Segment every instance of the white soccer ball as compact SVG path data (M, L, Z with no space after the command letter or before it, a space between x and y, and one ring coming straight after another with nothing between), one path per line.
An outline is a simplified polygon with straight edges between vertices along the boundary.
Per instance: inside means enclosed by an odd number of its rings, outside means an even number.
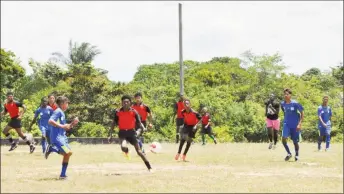
M152 153L160 153L162 149L162 147L160 143L158 142L152 142L149 148Z

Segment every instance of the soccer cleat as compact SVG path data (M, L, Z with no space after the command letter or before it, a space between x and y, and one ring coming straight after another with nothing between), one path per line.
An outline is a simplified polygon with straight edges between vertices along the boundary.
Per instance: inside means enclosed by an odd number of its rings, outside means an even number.
M182 160L185 161L186 161L186 155L183 154L182 156Z
M295 156L295 161L296 163L299 159L299 156Z
M201 144L204 146L207 144L203 143Z
M33 153L35 149L35 145L33 144L31 144L30 147L30 153Z
M179 160L180 154L176 154L175 159L175 160Z
M123 152L125 157L126 157L127 160L130 160L130 156L129 152L125 153L126 152Z
M274 143L270 142L268 149L272 149L273 144Z
M289 160L292 156L293 155L289 154L285 157L285 161L289 161Z
M65 180L69 177L67 176L61 176L60 175L59 180Z
M51 145L47 145L44 155L45 159L48 159L49 155L50 155L51 151L50 152Z
M11 145L11 146L9 150L10 151L12 151L17 148L18 144L19 143L13 142Z
M215 140L214 138L214 143L217 144L216 138Z
M329 148L326 148L325 150L326 152L329 151Z

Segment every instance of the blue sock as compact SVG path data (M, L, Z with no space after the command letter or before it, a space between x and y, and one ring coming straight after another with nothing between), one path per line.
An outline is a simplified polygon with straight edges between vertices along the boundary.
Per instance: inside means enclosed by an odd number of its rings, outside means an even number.
M46 146L46 140L42 140L41 144L42 146L43 154L45 152Z
M140 139L138 141L140 149L142 149L143 145Z
M328 149L330 144L330 139L331 139L330 135L326 135L326 149Z
M62 170L60 175L61 177L65 177L66 176L66 172L68 165L68 163L62 163Z
M283 145L288 154L292 154L291 153L288 146L286 142L283 142Z

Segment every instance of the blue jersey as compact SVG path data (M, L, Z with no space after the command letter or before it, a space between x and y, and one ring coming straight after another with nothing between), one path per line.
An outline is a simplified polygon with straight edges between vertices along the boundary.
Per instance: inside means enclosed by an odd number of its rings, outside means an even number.
M51 126L51 130L50 134L51 142L53 143L59 140L65 140L67 138L65 134L65 130L62 128ZM55 110L50 118L50 120L54 120L56 122L60 123L62 125L66 124L66 120L64 112L59 108Z
M35 111L35 117L39 117L37 116L40 115L39 124L41 126L48 126L48 122L53 112L53 109L50 107L48 106L44 108L40 107Z
M291 100L291 101L288 105L284 100L281 104L282 111L284 112L284 123L290 128L296 128L300 120L300 116L298 112L298 111L301 112L304 110L301 104L294 100Z
M331 126L331 122L330 119L331 121L332 112L331 108L329 106L323 107L325 106L319 106L318 109L318 116L322 116L321 117L323 121L326 125ZM318 125L319 127L323 127L322 123L321 122L319 118Z

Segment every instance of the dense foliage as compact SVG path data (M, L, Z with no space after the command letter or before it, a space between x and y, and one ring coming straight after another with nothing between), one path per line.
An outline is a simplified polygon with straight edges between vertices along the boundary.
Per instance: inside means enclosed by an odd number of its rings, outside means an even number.
M305 108L305 120L302 126L302 134L303 140L314 141L318 135L317 126L317 107L322 103L322 98L325 94L330 96L329 103L333 110L333 129L332 133L334 141L342 141L344 129L343 120L343 96L344 70L342 64L332 67L330 72L322 72L316 68L310 69L301 76L285 73L286 66L282 63L282 57L278 54L257 56L250 52L246 52L242 58L216 57L207 62L185 61L185 88L186 96L191 99L192 107L197 110L204 106L208 107L213 117L213 129L220 141L233 141L237 142L248 141L266 141L264 102L270 93L274 93L282 100L283 88L290 87L293 92L293 98L300 102ZM23 128L27 129L33 117L34 110L38 107L41 97L53 93L67 96L71 101L70 107L66 112L69 119L77 115L81 122L73 132L72 136L85 137L106 137L114 109L120 106L120 97L124 94L132 95L140 90L144 95L144 102L150 106L154 117L154 129L145 134L147 139L154 140L174 141L175 125L173 118L173 106L177 98L179 90L179 63L164 64L141 65L130 83L115 82L108 79L107 71L95 68L91 61L101 52L96 48L87 43L79 45L70 43L70 54L69 59L63 59L63 66L56 61L50 60L42 64L31 59L29 63L33 70L32 75L25 75L25 71L16 59L14 53L1 49L1 98L3 103L6 91L14 91L16 99L25 103L28 109L23 118ZM31 132L36 136L40 136L40 131L36 125ZM1 127L4 127L9 118L5 116L2 120ZM63 57L54 52L54 56ZM280 114L283 121L283 113Z

